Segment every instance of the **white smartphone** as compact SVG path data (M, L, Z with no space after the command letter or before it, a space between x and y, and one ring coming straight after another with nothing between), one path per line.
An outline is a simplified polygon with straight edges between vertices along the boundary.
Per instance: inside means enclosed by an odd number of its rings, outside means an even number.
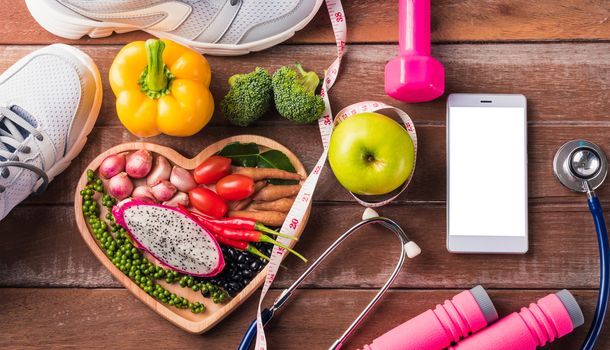
M525 96L514 94L452 94L447 98L447 250L456 253L525 253L528 249L528 201L527 178L527 112Z

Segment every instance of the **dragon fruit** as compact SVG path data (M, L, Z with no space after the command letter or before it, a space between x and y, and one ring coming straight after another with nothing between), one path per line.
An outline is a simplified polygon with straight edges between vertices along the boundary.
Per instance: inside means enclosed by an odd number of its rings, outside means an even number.
M190 218L176 208L135 200L119 203L113 210L113 214L118 224L125 228L138 247L148 252L164 265L178 272L192 276L207 277L215 276L223 270L225 262L219 244L206 228Z

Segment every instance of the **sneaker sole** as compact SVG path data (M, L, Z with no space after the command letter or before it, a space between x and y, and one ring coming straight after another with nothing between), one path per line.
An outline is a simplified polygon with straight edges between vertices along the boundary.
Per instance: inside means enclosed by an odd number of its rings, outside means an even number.
M205 53L213 55L232 56L245 54L266 49L285 41L295 35L296 32L302 29L311 21L318 11L324 0L317 0L313 11L303 20L288 30L268 38L245 44L234 45L202 43L180 37L166 32L144 29L134 26L118 23L89 20L66 14L56 10L43 0L25 0L29 11L37 22L45 29L53 34L64 38L76 40L86 35L92 38L108 37L115 32L119 34L139 30L144 31L159 38L172 40L197 49Z
M49 182L53 180L56 176L63 172L80 153L86 144L88 137L94 126L101 108L103 92L101 76L97 67L92 59L85 53L71 46L63 44L54 44L53 47L57 47L70 53L70 55L76 58L93 74L96 85L96 94L94 98L93 104L86 121L76 141L71 148L66 151L64 156L55 163L47 172L49 178Z

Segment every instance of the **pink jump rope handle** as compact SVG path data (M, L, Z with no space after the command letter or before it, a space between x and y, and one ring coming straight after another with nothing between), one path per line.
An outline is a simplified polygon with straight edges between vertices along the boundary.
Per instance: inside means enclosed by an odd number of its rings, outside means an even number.
M421 102L430 101L444 94L444 69L441 63L430 55L430 0L400 0L399 5L399 56L390 61L385 67L385 90L388 95L396 99L407 102Z
M498 318L497 313L488 295L482 287L478 286L470 290L462 292L451 300L447 300L441 305L437 305L434 310L429 310L402 324L376 339L371 344L363 346L363 350L440 350L445 349L453 343L485 327Z
M584 323L582 312L573 296L566 289L555 294L551 294L541 299L527 308L522 308L519 313L513 313L496 322L482 331L468 338L461 341L455 346L448 350L533 350L566 335Z

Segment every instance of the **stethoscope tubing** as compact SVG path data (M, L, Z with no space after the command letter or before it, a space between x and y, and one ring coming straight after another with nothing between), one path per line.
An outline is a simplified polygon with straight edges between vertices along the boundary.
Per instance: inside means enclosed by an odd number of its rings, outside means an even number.
M276 311L282 307L307 276L313 272L335 249L353 233L365 226L371 224L380 224L394 233L399 238L401 245L401 254L394 270L386 282L371 301L346 330L332 345L329 349L333 350L341 348L344 342L352 333L378 302L396 278L405 262L406 254L405 245L410 241L406 234L398 224L390 219L382 217L375 217L360 221L345 232L323 252L293 284L282 292L270 308L265 308L261 313L263 325L266 325L271 319ZM250 325L244 335L237 349L238 350L248 350L256 337L257 331L256 319Z
M593 218L597 234L600 259L600 286L594 319L583 344L581 350L592 350L601 332L602 327L607 311L610 294L610 248L608 238L607 230L601 205L597 196L593 194L588 200L588 205Z

